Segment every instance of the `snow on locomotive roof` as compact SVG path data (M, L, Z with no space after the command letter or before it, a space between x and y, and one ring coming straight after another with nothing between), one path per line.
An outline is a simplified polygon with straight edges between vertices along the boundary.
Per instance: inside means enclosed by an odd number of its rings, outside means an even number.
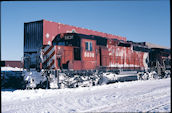
M146 45L150 48L160 48L165 49L169 49L171 48L167 47L155 44L149 42L145 42Z

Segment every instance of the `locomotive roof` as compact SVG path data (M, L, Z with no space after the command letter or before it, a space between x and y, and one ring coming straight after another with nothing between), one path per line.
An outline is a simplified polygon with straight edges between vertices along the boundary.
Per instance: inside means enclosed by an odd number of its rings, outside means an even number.
M108 38L94 35L88 35L77 33L63 33L67 35L70 34L77 36L80 38L87 39L95 40L102 39L108 39Z
M151 48L151 50L156 51L168 53L170 54L171 50L170 49L160 48Z
M59 41L61 40L65 40L64 37L65 36L71 36L71 35L75 37L73 38L85 39L96 40L96 44L99 45L107 46L105 45L107 45L107 41L108 39L111 40L116 41L118 42L118 46L128 47L132 47L130 46L133 45L133 50L138 51L149 52L149 50L147 46L146 46L144 42L140 42L126 41L115 39L111 39L104 37L92 35L88 35L77 33L60 33L62 34L58 34L54 39L53 42Z
M63 40L61 39L65 40L64 37L65 36L72 36L70 35L75 36L73 38L77 39L77 38L81 39L85 39L96 40L96 44L99 45L101 45L106 46L107 44L107 38L106 37L102 37L93 35L88 35L77 33L60 33L62 34L58 34L54 39L53 42Z
M117 39L113 39L105 37L93 35L87 35L79 33L62 33L58 34L55 38L57 37L58 39L62 34L63 36L67 35L71 35L78 36L80 38L88 39L95 40L101 39L105 39L108 40L106 39L117 41L123 42L127 43L128 41L121 40Z

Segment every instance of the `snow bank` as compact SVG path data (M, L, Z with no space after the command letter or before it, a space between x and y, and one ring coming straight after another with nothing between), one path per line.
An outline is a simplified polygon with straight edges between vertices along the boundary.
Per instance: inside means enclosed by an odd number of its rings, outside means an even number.
M41 89L33 90L27 90L5 91L1 91L2 107L2 113L8 112L12 112L21 113L25 112L30 113L36 112L43 113L41 112L59 113L66 112L64 113L77 112L171 112L171 94L170 92L171 88L170 83L171 85L171 78L166 78L168 79L152 80L142 81L122 82L113 84L98 86L81 88L63 89L51 89L45 90Z
M41 72L37 72L36 70L33 70L29 72L25 71L23 71L24 80L27 81L27 85L26 88L36 88L38 84L40 84L47 80L46 77L41 75Z
M23 71L23 68L19 68L15 67L16 68L12 67L1 67L1 71Z
M104 72L100 78L99 83L100 84L102 85L105 84L112 82L116 82L118 79L117 75L113 73L109 72L105 73Z
M159 79L166 78L170 78L171 72L170 70L166 70L164 74L160 75L158 75L155 71L147 72L141 72L137 73L138 80L146 80Z

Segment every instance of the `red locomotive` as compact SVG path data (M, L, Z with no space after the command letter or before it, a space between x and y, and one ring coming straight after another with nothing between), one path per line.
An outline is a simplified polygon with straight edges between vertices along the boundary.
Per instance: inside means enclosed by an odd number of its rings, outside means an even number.
M144 70L148 68L146 61L148 57L148 53L147 48L145 45L134 44L131 42L126 41L126 38L113 35L81 28L43 20L29 23L25 23L24 30L24 56L26 59L25 68L35 68L40 69L38 68L51 69L57 69L62 68L60 69L79 70L93 70L100 69L116 70L120 69L127 70ZM43 55L41 61L39 56ZM141 49L134 49L139 47L139 45ZM31 59L28 62L27 58Z
M148 52L146 47L145 46L141 46L142 49L137 50L133 47L135 47L132 43L125 41L121 41L114 39L108 39L104 37L97 36L91 35L87 35L75 33L63 33L58 35L57 35L52 42L52 46L45 46L42 48L43 54L43 60L42 65L44 69L57 69L62 68L60 69L79 70L92 70L103 69L101 68L108 70L120 70L118 69L127 70L144 70L148 68L146 61L148 57Z
M130 41L126 41L126 38L110 34L100 32L63 24L42 20L40 21L24 23L24 68L28 70L33 69L39 72L43 70L50 72L50 73L56 70L60 70L74 73L78 73L82 74L84 73L88 74L88 72L94 72L95 70L102 71L111 71L117 73L124 70L147 71L151 67L156 67L149 59L153 59L153 55L158 56L151 52L155 51L147 47L146 43L138 43ZM170 56L170 50L165 50L165 57L167 60ZM154 62L158 62L155 59Z

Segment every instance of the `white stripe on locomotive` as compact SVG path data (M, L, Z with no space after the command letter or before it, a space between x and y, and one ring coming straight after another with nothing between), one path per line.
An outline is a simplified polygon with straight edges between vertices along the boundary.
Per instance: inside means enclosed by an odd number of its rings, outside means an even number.
M46 45L44 49L42 50L47 51L51 46L50 45Z
M55 54L50 59L49 58L53 54L53 52L55 52L55 50L54 47L50 46L49 45L45 46L45 48L42 50L43 51L43 62L42 63L45 63L46 62L47 65L47 69L49 67L49 69L55 68ZM46 52L49 51L48 53L45 55ZM54 59L54 63L52 65L51 64L53 62ZM47 62L46 61L47 59L49 59ZM51 48L50 52L49 50ZM50 65L52 66L50 67ZM52 48L51 47L52 47Z
M43 62L45 62L48 57L55 51L54 48L54 47L45 55L43 55ZM48 50L51 46L47 49ZM44 53L46 52L45 50Z

